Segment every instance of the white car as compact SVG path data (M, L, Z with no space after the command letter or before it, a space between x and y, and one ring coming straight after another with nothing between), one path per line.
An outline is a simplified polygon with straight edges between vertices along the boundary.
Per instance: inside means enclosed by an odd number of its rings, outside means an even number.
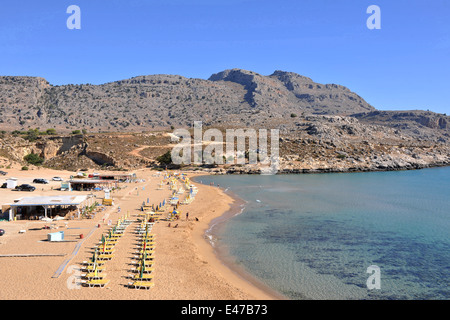
M64 180L60 177L53 177L52 180L55 181L62 181Z

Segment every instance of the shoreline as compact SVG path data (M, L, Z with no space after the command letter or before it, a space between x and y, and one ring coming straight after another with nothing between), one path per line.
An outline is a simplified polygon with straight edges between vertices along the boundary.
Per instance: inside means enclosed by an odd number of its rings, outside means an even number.
M231 193L225 193L222 188L216 187L219 192L227 196L231 199L228 210L213 216L208 217L208 221L206 221L207 227L203 226L201 235L196 234L196 238L205 244L202 248L203 254L208 255L211 260L215 260L221 264L216 266L217 269L226 268L219 271L223 273L230 272L233 274L233 279L229 279L231 283L249 293L257 300L290 300L290 299L272 288L268 286L233 261L232 256L223 248L219 248L214 245L217 240L217 229L223 228L225 223L230 219L242 212L242 208L246 201ZM206 174L193 176L192 181L203 186L209 187L197 180Z
M409 171L429 169L446 167L450 167L450 163L433 163L429 164L416 164L413 166L376 168L366 167L331 168L300 168L280 169L273 175L295 175L310 174L333 173L358 173L381 172L404 171ZM199 170L198 175L260 175L261 173L259 169L233 167L228 169L219 168L202 171Z

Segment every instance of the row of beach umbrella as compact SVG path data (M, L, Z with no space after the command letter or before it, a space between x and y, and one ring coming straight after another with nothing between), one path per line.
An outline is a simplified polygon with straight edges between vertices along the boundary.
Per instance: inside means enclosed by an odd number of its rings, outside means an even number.
M114 226L110 228L106 234L102 234L100 242L93 248L94 250L92 258L84 263L84 268L87 273L83 275L84 279L83 284L89 287L105 287L110 281L106 279L105 266L105 262L110 260L114 257L115 247L122 236L125 230L131 222L128 218L128 213L118 220Z

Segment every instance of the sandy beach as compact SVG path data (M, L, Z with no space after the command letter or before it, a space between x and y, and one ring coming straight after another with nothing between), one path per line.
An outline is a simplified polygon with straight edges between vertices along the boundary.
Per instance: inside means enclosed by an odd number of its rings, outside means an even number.
M212 220L223 215L232 208L234 199L216 187L195 183L199 190L194 201L189 204L180 206L180 219L173 221L159 221L154 224L152 231L156 237L154 276L154 287L149 290L128 288L138 236L133 232L138 225L137 220L142 202L157 205L172 194L167 185L158 191L158 185L163 178L155 171L146 169L134 171L141 181L137 182L120 184L121 189L112 193L114 204L97 213L93 219L71 220L62 220L54 222L52 230L42 228L51 224L43 221L20 220L7 222L1 220L0 229L7 231L0 239L0 299L5 300L45 300L49 299L62 300L112 300L116 299L139 300L270 300L283 298L242 274L224 264L205 237L205 232L209 227ZM131 222L115 248L114 257L105 263L106 278L111 280L105 288L89 288L80 285L80 265L91 258L94 246L99 243L103 234L127 213ZM88 194L92 192L72 192L55 190L61 182L52 181L49 185L37 185L35 192L21 192L4 189L0 189L1 204L13 202L16 198L43 195ZM29 183L35 178L50 178L57 176L67 179L75 172L58 171L42 168L23 172L18 168L7 169L8 174L2 181L9 177L17 177L21 183ZM47 233L64 230L64 242L47 242ZM103 191L95 191L99 203L104 195ZM168 206L163 219L173 207ZM186 221L186 212L190 213Z

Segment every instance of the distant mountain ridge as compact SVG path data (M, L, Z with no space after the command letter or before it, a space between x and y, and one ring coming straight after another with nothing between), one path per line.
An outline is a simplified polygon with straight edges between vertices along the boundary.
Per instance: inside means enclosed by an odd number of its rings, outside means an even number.
M0 159L5 167L11 161L25 164L24 156L34 152L45 160L44 165L54 168L72 170L95 168L132 169L157 165L157 157L173 148L169 132L178 127L192 128L194 121L202 121L204 127L227 128L279 129L280 173L370 171L415 169L436 166L450 165L450 116L422 110L394 111L377 110L356 93L341 85L316 83L311 79L292 72L277 71L267 76L241 69L228 69L212 75L207 80L188 78L176 75L156 75L140 76L98 85L87 84L54 86L41 77L0 77ZM205 169L219 173L258 173L258 166L226 166ZM26 132L29 128L43 131L54 128L52 135L40 135L35 139L30 139L29 134L36 131ZM83 129L83 134L71 133Z
M140 76L98 85L88 84L53 86L44 79L39 77L5 76L0 77L0 127L8 129L47 128L51 127L63 130L71 130L84 128L91 131L127 131L146 130L185 126L191 126L194 121L201 120L207 125L223 125L224 123L238 125L251 125L302 114L347 115L376 111L374 107L369 104L361 97L344 86L333 84L319 84L308 78L291 72L277 71L267 77L254 72L240 69L230 69L212 75L208 80L182 77L177 75L156 75Z

